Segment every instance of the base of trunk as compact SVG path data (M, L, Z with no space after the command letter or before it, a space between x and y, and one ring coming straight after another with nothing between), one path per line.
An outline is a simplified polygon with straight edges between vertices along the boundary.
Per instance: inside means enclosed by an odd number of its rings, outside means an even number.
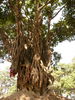
M20 68L18 72L17 86L17 89L20 90L21 90L25 88L29 91L34 91L36 93L40 93L41 96L44 92L45 91L48 89L48 85L50 84L49 80L52 76L51 75L47 76L49 75L39 67L40 68L36 67L36 68L29 66L31 67L25 68L27 67L18 67Z
M25 89L23 89L23 90L13 94L12 95L5 98L0 99L1 100L71 100L63 97L61 97L52 92L50 92L46 93L41 96L38 96L40 95L33 93L35 92L29 91L28 91Z

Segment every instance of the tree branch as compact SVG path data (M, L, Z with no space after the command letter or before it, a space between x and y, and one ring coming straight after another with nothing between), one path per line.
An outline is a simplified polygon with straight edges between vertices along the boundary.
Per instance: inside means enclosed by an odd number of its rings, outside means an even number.
M4 46L8 51L9 52L10 52L11 44L11 42L8 36L5 31L1 28L0 29L0 36L3 42Z
M59 13L65 6L65 5L61 8L60 9L52 18L52 19L56 17Z
M49 0L46 0L45 4L43 6L39 7L38 11L39 10L40 11L46 7L51 1L52 0L47 1Z

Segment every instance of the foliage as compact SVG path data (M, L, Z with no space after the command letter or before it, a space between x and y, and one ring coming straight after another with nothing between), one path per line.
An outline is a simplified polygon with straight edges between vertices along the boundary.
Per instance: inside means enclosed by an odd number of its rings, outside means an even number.
M16 78L11 78L13 79L10 78L9 73L8 71L3 71L1 72L0 70L0 97L3 96L5 96L10 95L10 94L15 92L16 90Z
M57 13L60 9L56 10L57 8L61 8L65 3L64 9L67 9L63 11L64 15L64 20L60 21L56 24L54 24L52 29L50 31L48 36L49 38L50 43L50 47L52 47L52 48L58 44L58 43L63 41L67 39L69 40L73 40L74 38L75 32L75 28L73 27L75 22L74 21L75 17L72 18L73 15L74 17L74 2L75 4L74 0L62 0L62 2L59 0L52 0L50 4L43 9L41 16L43 16L42 19L43 23L41 27L42 34L43 38L44 36L45 38L48 33L48 23L49 23L52 21L48 22L48 18L49 16L51 20ZM16 32L15 27L16 29L15 19L14 12L10 10L9 2L6 0L7 1L1 0L0 3L0 27L4 29L7 33L9 36L9 37L13 39L16 35ZM32 30L33 25L30 23L33 23L34 18L35 14L35 1L29 0L28 2L27 0L23 2L23 5L21 9L23 11L21 12L23 27L23 32L26 34L28 34L28 30ZM5 47L1 48L0 55L3 56L7 53L7 50L3 49ZM46 1L47 0L41 1L43 0L39 0L40 4L40 6L44 5ZM58 59L55 56L54 60L57 62ZM15 4L15 1L13 0L13 2L11 3ZM23 1L20 1L20 5L22 2ZM69 24L70 23L72 24Z
M7 0L6 1L2 0L0 2L0 27L3 27L7 33L8 33L11 38L13 38L15 34L15 29L14 31L15 27L15 20L13 12L12 13L9 7L9 4ZM51 40L53 46L59 42L63 41L64 40L69 38L69 37L74 35L75 29L73 33L73 30L75 28L71 28L73 23L74 23L74 19L73 19L70 21L68 22L73 22L70 26L69 25L67 30L67 25L65 21L65 25L63 21L61 23L61 20L58 24L54 25L53 31L52 35L51 33L49 34L53 36L53 38L55 39ZM49 18L51 18L56 14L55 11L58 6L61 7L62 5L61 1L60 3L59 0L57 0L53 1L55 0L51 1L51 6L49 5L48 7L47 5L43 12L44 19L43 17L43 19L45 23L44 23L42 27L42 31L44 35L47 34L47 31L48 27L47 25L48 21L47 23L48 16L52 16ZM29 20L33 20L34 19L35 9L34 11L35 7L35 5L34 7L35 2L31 0L27 1L23 4L25 4L25 10L22 6L22 11L23 15L22 13L23 19L22 17L23 22L25 25L25 30L27 30L26 28L28 27L31 28L31 24L27 24ZM73 3L70 2L72 2L71 0L65 1L67 0L63 0L63 3L67 2L67 6L69 7L64 9L71 9L74 4L74 0L73 1ZM44 4L44 3L46 0L43 1L41 0L39 1L41 5ZM67 15L66 17L66 21L68 19ZM67 13L68 17L70 13ZM67 10L66 12L65 10L65 16L66 14ZM74 13L74 9L72 9L73 11ZM27 33L26 31L24 32ZM13 2L14 4L14 1ZM29 10L30 9L32 10ZM25 16L27 17L24 17ZM74 34L71 34L72 33Z
M75 93L75 69L74 71L75 67L75 62L73 62L69 64L58 64L56 67L58 68L53 72L54 78L55 76L55 81L53 87L54 89L55 87L56 92L61 95L66 94L66 96L69 96L70 95L71 97L72 93ZM74 61L75 61L75 60L74 59Z
M75 15L74 11L75 7L75 0L62 0L64 4L65 2L66 4L66 6L64 10L64 15L65 19L70 26L71 27L75 27Z
M59 6L59 8L62 7L63 4L67 2L66 6L63 7L68 10L63 10L65 11L64 13L65 21L63 21L63 20L59 22L53 26L52 32L49 32L49 36L51 36L50 41L51 42L50 45L51 46L53 47L55 45L59 42L61 42L66 39L71 38L69 37L74 36L75 31L73 27L72 28L73 23L74 23L74 18L72 18L73 15L71 14L66 12L72 9L71 13L72 12L74 12L74 7L75 6L71 5L75 3L74 0L70 1L72 0L62 0L62 2L59 1L61 0L52 0L50 4L52 4L47 6L46 5L45 9L43 9L41 16L43 16L42 21L43 19L43 23L41 27L42 33L42 34L44 37L48 34L47 29L48 31L48 16L49 16L51 20L56 14L56 10ZM9 2L6 0L7 1L1 0L0 9L0 27L3 27L4 29L11 38L15 38L13 37L16 35L15 31L16 33L15 28L15 18L14 14L10 9ZM27 1L27 0L24 2L23 3L23 7L21 8L22 10L22 19L24 31L25 34L28 34L27 29L28 31L28 26L30 31L32 27L32 24L29 23L33 23L34 18L35 14L35 2L31 0ZM40 4L40 6L45 4L46 0L42 1L43 0L39 0ZM67 21L70 18L70 20L68 22L72 23L72 24L68 24ZM15 4L15 1L12 2ZM22 2L21 0L20 2ZM25 5L25 9L24 7ZM70 14L70 16L68 15ZM71 16L71 18L69 17ZM58 10L57 11L58 13Z

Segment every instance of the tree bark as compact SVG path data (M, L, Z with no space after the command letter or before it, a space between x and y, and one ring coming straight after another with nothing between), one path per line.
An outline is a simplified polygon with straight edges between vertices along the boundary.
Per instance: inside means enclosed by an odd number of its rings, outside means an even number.
M25 37L25 36L22 29L21 16L21 9L19 7L19 1L16 0L16 6L14 11L15 11L16 26L16 30L17 36L15 40L14 46L12 54L12 68L14 68L16 74L17 73L18 73L17 80L17 89L20 90L24 89L25 87L27 90L31 90L35 92L36 93L40 93L42 95L48 88L49 82L49 78L53 84L54 78L50 73L48 74L45 69L47 67L48 67L50 60L51 53L49 49L47 40L46 39L42 39L41 31L40 29L41 17L42 19L41 12L38 10L39 6L39 2L37 2L37 0L36 1L36 5L35 3L36 7L35 10L36 10L34 19L34 23L33 27L34 26L32 30L33 30L32 41L29 41L29 37Z

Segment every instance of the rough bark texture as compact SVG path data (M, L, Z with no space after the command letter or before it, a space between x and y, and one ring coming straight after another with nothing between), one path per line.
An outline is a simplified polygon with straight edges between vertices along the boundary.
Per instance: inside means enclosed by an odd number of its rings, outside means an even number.
M42 52L41 54L39 53L34 52L34 48L30 46L27 45L27 43L24 43L23 45L24 40L22 37L23 41L22 42L21 41L22 45L19 46L21 46L17 51L19 52L15 53L14 51L14 58L16 59L13 59L13 66L15 66L15 69L17 65L18 78L17 83L17 88L21 90L24 88L27 88L28 90L32 90L36 92L36 93L40 93L40 94L44 93L45 89L46 91L49 84L49 78L53 83L54 79L53 77L49 72L48 74L45 70L46 65L45 67L46 64L47 66L49 58L46 58L49 56L50 58L49 54L47 57L46 53L47 55L46 47L44 50L42 47ZM24 45L28 46L27 47L27 49L24 48ZM46 56L45 58L44 56L44 52ZM41 45L44 46L45 46L45 44Z
M40 93L42 95L48 88L49 82L49 78L52 82L53 84L54 79L52 75L51 74L46 72L45 69L45 68L49 66L50 62L51 51L49 49L48 43L47 39L43 38L42 40L42 35L40 29L41 18L42 16L41 17L40 12L39 10L38 12L39 4L36 0L36 8L35 8L36 10L34 19L33 32L31 37L30 33L28 34L30 35L26 37L23 33L21 21L20 10L19 6L19 2L17 0L16 3L15 13L16 22L16 26L17 38L15 40L14 46L12 54L12 68L16 69L15 70L15 73L18 73L17 85L17 89L19 90L23 90L21 89L26 88L27 90L31 90L37 93Z

